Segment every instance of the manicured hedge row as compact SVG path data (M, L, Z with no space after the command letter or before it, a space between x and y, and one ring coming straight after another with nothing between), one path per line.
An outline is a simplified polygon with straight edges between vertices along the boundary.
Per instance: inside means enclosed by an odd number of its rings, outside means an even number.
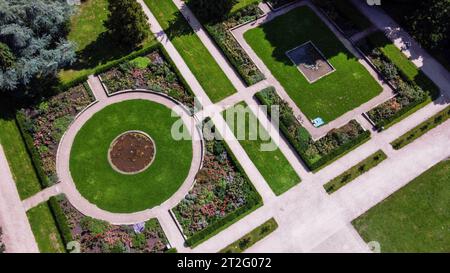
M73 242L73 237L71 232L71 228L69 226L67 218L62 209L59 203L58 198L64 198L61 196L57 196L55 197L51 197L48 202L49 206L57 225L57 227L60 233L63 240L65 246L67 246L69 242Z
M443 123L449 119L450 119L450 105L435 115L418 125L392 142L391 143L392 147L396 150L398 150L411 143L415 140L423 135L432 129Z
M364 173L375 167L387 158L387 155L381 150L379 150L363 160L343 173L328 182L323 186L327 193L330 194L336 191L342 187Z
M262 15L262 11L258 7L256 3L243 8L231 14L224 21L212 24L208 23L204 23L205 28L209 34L214 40L225 56L248 86L252 85L264 79L265 78L261 71L256 66L242 47L238 43L229 30L231 28L246 22L257 19L258 16Z
M248 196L247 203L233 212L229 214L225 217L211 224L207 227L191 236L185 241L187 246L194 247L207 240L221 231L225 229L242 218L250 213L259 207L262 206L263 202L261 197L256 190L247 175L243 168L225 141L223 141L224 146L231 160L236 168L242 175L248 183L252 190L251 192L252 194Z
M26 147L31 159L31 161L41 184L42 188L50 187L52 184L48 176L47 176L42 168L42 162L37 150L34 148L32 136L27 132L25 124L25 117L22 112L18 111L16 114L16 122L26 146Z
M312 141L309 134L298 122L291 112L289 113L280 106L280 118L281 116L279 127L283 134L294 148L310 170L315 171L331 163L358 146L370 139L370 131L364 131L355 138L341 145L327 154L320 155L320 159L313 161L310 158L305 152L305 146L309 145ZM286 103L278 97L274 88L273 87L269 87L255 94L255 96L261 104L268 106L268 114L271 115L270 110L271 102L268 101L265 94L270 93L275 96L277 96L280 102ZM299 134L305 134L304 138L302 142L296 139L296 138L290 131L283 120L282 116L289 116L289 120L296 124L294 125L298 130Z

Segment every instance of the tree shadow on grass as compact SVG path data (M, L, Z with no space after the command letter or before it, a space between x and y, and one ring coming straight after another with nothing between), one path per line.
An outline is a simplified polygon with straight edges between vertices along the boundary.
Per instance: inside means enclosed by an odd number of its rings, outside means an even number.
M110 61L118 59L127 55L136 50L140 49L142 46L134 48L125 48L120 45L107 30L99 35L97 39L88 45L83 49L77 52L77 61L68 69L80 70L84 69L95 68L96 66L104 64Z

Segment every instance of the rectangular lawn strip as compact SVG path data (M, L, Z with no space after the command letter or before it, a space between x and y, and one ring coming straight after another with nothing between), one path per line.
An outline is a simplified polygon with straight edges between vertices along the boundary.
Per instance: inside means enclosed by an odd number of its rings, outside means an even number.
M76 44L77 48L77 60L74 65L60 71L59 76L63 84L70 85L71 82L95 73L99 69L112 63L119 59L125 57L134 50L123 49L118 47L112 37L107 32L107 28L103 25L107 19L109 14L108 7L109 0L88 0L83 2L75 8L75 12L70 21L70 31L68 35L69 40ZM156 40L151 34L136 50L150 46L156 43Z
M362 237L366 242L373 241L377 241L380 243L382 252L437 252L450 253L450 203L448 198L450 195L450 161L446 160L434 166L424 173L368 211L353 221L352 223Z
M233 243L229 245L220 251L220 253L240 253L251 247L253 245L267 236L277 229L278 225L274 218L272 218L267 221L254 229Z
M434 128L438 126L446 121L450 118L450 106L443 110L418 125L390 143L395 150L398 150L411 143Z
M280 121L279 126L280 130L308 167L311 170L315 172L333 162L364 143L370 139L370 132L363 129L358 122L352 120L348 123L338 128L333 129L323 137L315 141L311 137L309 133L299 122L294 115L288 103L280 98L273 87L269 87L257 93L255 97L259 100L261 104L268 106L269 114L270 115L271 106L279 106L280 116Z
M28 211L27 214L33 233L38 245L40 252L47 253L61 253L65 252L65 248L60 234L57 228L56 223L48 204L47 203L43 203Z
M263 0L237 0L232 8L230 12L232 13L248 6L253 4L257 4L261 2Z
M171 0L145 0L145 2L178 51L185 61L189 68L198 80L211 100L216 102L221 100L236 92L230 81L224 73L198 37Z
M325 122L329 122L366 102L380 93L383 89L364 67L360 64L355 56L351 54L333 33L309 7L299 7L260 26L244 33L244 38L266 65L305 115L310 119L321 117ZM312 84L308 82L286 55L286 51L290 50L311 40L336 70L332 73Z
M271 188L276 195L280 195L300 182L300 178L278 147L273 147L275 150L264 151L260 149L267 145L276 145L271 139L267 131L263 128L255 115L247 107L246 103L241 103L224 111L223 115L234 134L237 138L239 132L245 132L244 139L237 139ZM233 115L233 120L227 120L227 114ZM256 123L256 127L252 126Z
M382 150L378 150L378 151L368 157L338 176L331 180L323 186L329 195L331 194L352 181L364 173L375 167L380 163L388 157Z
M18 190L20 198L23 200L37 193L41 190L41 185L35 171L31 160L21 134L16 124L14 117L0 117L0 142L2 145Z

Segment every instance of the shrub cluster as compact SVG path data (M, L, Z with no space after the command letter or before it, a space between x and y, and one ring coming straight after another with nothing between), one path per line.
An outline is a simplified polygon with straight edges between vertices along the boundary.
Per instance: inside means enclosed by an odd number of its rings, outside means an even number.
M268 110L273 105L279 105L280 113L280 122L279 127L285 136L306 164L310 170L315 170L328 164L366 140L370 137L370 133L366 131L354 120L339 128L331 130L328 134L316 141L313 140L308 132L299 122L295 117L292 110L288 104L277 95L274 87L268 87L255 95L261 103L268 106Z
M159 50L154 50L146 55L138 57L129 61L126 61L111 69L100 74L103 81L107 88L109 93L113 93L127 89L147 89L166 94L181 102L189 107L194 107L194 96L190 90L186 88L180 80L176 72L166 60Z
M256 66L244 50L235 39L229 30L236 26L256 19L258 16L262 15L262 11L258 8L257 4L252 4L231 14L227 18L220 22L212 23L204 23L205 28L216 43L222 50L228 60L234 67L246 83L248 85L252 85L264 79L264 75L262 73Z
M257 207L262 203L261 198L254 188L239 164L230 151L225 142L218 140L210 140L206 142L206 150L204 159L203 168L197 173L195 185L185 197L173 210L176 217L183 229L184 234L187 236L186 244L190 246L194 246L200 243L234 222Z
M416 79L412 79L406 75L407 74L394 64L384 53L381 48L376 46L374 42L368 39L359 42L359 46L379 72L395 89L397 95L396 96L372 109L367 113L370 118L375 124L378 129L390 124L396 120L396 119L405 114L418 105L424 102L431 97L435 97L437 92L439 92L434 84L427 79L423 79L423 74L419 73L421 76Z

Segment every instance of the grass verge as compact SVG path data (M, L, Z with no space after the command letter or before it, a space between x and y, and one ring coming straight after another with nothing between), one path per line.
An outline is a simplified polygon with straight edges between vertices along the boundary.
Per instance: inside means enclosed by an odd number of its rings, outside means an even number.
M435 115L426 120L404 134L392 142L390 143L395 150L398 150L413 142L414 141L432 129L438 126L446 121L450 118L450 107L446 107L446 108Z
M261 225L251 231L238 240L221 250L220 253L240 253L251 247L253 245L267 236L278 228L278 225L274 218L272 218L267 221Z
M262 126L255 115L254 115L244 102L233 106L222 113L232 131L252 161L258 169L275 194L279 195L283 193L300 182L300 178L280 150L273 141L268 133Z
M171 0L144 0L145 4L148 6L171 41L201 85L209 97L213 102L217 102L236 92L235 88L219 66L180 12Z
M323 186L328 194L332 194L342 187L349 183L364 173L375 167L380 163L388 157L381 149L346 171L328 182Z

